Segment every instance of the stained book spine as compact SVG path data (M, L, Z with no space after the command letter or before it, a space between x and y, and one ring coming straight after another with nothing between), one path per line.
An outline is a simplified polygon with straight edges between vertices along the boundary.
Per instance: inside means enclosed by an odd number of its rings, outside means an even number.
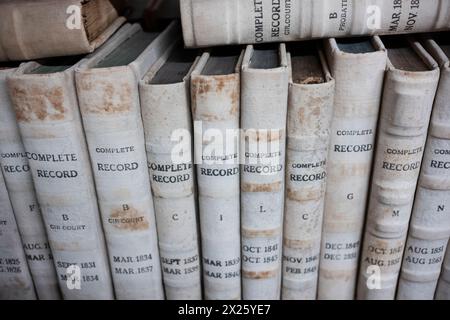
M347 1L335 0L309 0L283 1L263 0L259 1L247 0L181 0L180 5L184 39L187 47L199 47L230 44L250 44L268 42L275 42L296 41L302 39L320 38L380 34L429 32L450 28L450 1L446 0L420 1L368 0L364 1L358 0ZM220 15L212 14L218 12L222 13Z
M43 216L61 290L65 299L113 299L113 291L103 235L87 149L80 118L76 93L73 68L60 72L49 74L28 74L40 65L33 63L29 63L19 68L8 80L9 92L14 105L20 130L31 171L38 200Z
M366 207L380 104L387 55L379 38L375 37L371 39L374 52L355 54L341 51L335 39L325 40L325 48L332 75L336 82L334 114L331 127L331 138L329 150L327 172L327 180L321 250L318 290L318 299L353 299L355 294L360 247Z
M440 277L438 283L435 295L435 299L438 300L450 300L450 250L450 246L447 246L447 251L444 262L442 266L442 269Z
M150 68L170 46L177 31L176 23L172 23L164 31L160 33L133 59L126 64L115 64L99 66L103 61L116 54L115 50L128 40L141 33L141 27L137 24L132 25L110 41L108 46L85 62L76 70L76 82L82 116L93 168L101 214L107 243L115 292L118 299L164 299L164 293L158 245L155 212L148 171L143 127L140 107L139 82Z
M159 244L166 296L172 300L196 300L202 298L201 287L201 279L195 186L195 179L192 155L193 143L190 104L190 83L188 75L181 82L170 84L151 84L150 81L167 58L167 54L149 73L140 84L141 109L145 133L148 166L155 207Z
M109 254L116 297L120 299L160 299L164 297L158 248L154 209L147 167L143 127L141 119L137 79L132 69L128 67L82 70L76 73L78 93L86 137L90 153L98 197Z
M16 223L13 210L5 183L2 170L0 170L0 300L34 300L36 297L33 282L24 252L22 248L22 243Z
M37 294L40 300L59 299L60 295L53 260L39 206L37 202L30 170L21 139L12 104L8 96L6 85L6 76L16 69L7 69L0 72L0 163L2 167L5 181L23 244Z
M450 173L449 169L450 159L450 106L448 102L450 98L450 71L448 59L435 42L429 39L426 44L429 51L441 66L441 75L431 120L429 134L423 161L409 230L397 293L397 299L432 300L435 292L450 235Z
M95 179L98 197L109 254L116 297L120 299L163 299L163 293L153 204L148 175L143 128L140 112L139 98L137 90L138 84L133 71L128 67L116 69L104 69L97 72L77 72L77 85L81 111Z
M324 56L320 51L320 56L325 78L323 83L305 84L290 82L289 88L287 134L286 187L283 245L283 265L282 298L292 300L315 300L317 292L318 271L320 256L320 249L326 178L326 169L330 129L333 107L335 83L328 70Z
M288 71L285 45L281 44L279 48L278 57L280 61L278 67L270 69L255 69L250 67L254 50L253 46L248 46L244 58L242 69L242 91L241 100L242 106L241 127L243 131L241 135L241 153L242 157L241 190L242 223L241 227L242 243L242 256L243 298L247 300L252 299L267 299L276 300L280 298L281 288L282 240L284 202L285 162L287 109L288 91Z
M240 74L239 70L240 62L233 73L226 75L203 75L202 73L209 58L210 53L204 53L192 73L191 86L192 113L194 121L194 134L195 162L197 166L197 172L200 224L202 239L202 257L204 288L204 295L206 299L215 300L236 300L241 298L241 277L240 232L239 173L239 143L238 138L234 136L239 128L240 102ZM226 146L213 136L226 137Z
M375 162L362 252L357 295L358 299L394 299L415 193L421 165L433 102L439 79L439 70L434 61L423 49L419 44L413 42L411 50L415 49L428 67L428 71L418 72L397 69L389 62L384 88Z

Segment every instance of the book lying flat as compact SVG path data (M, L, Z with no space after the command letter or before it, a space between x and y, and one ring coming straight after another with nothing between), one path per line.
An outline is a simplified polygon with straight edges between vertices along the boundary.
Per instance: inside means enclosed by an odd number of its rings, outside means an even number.
M450 28L450 0L403 1L389 0L271 0L180 0L180 6L184 39L187 47L201 47L230 44L254 44L258 43L295 41L316 38L343 37L363 35L411 33L436 31Z
M124 23L126 19L119 16L120 8L115 4L119 1L99 0L55 0L1 0L0 5L0 61L17 60L27 60L50 57L84 54L92 52L101 45Z

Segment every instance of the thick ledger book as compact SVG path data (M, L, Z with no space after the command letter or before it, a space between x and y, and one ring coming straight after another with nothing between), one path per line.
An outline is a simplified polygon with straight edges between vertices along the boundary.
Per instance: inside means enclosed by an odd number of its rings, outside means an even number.
M388 52L388 66L385 81L373 173L364 240L362 248L357 295L358 299L378 299L389 300L394 299L412 208L422 160L433 103L439 79L439 66L419 43L397 37L392 39L383 38Z
M420 300L432 300L435 292L446 250L447 245L450 235L450 120L450 67L449 59L450 55L450 42L445 45L440 41L428 39L423 42L424 46L440 65L441 71L439 86L436 95L424 157L414 204L397 292L397 299Z
M438 283L435 295L435 299L438 300L450 300L450 246L447 246L447 253L446 253L444 262L443 262L441 274Z
M40 206L56 268L60 288L65 299L110 299L114 297L107 255L89 158L80 116L75 84L74 70L81 57L75 57L57 58L39 62L32 62L21 65L18 70L7 78L10 96L14 106L25 151L31 171L38 202Z
M31 174L16 119L14 109L8 95L6 84L6 76L16 71L12 64L8 65L0 63L0 164L4 174L4 178L16 219L31 274L32 274L37 296L40 300L60 299L60 294L53 259L48 241L45 227L35 193Z
M326 178L326 170L331 121L333 112L335 82L331 76L323 52L313 42L302 45L288 46L288 58L291 71L289 89L287 125L286 176L286 185L285 208L283 242L283 265L282 298L292 300L312 300L316 298L324 202Z
M216 51L205 52L201 57L192 73L191 80L191 106L194 123L194 159L197 167L198 194L202 252L204 295L206 299L215 300L237 300L241 298L240 205L239 183L240 179L239 152L240 83L240 70L243 54L241 48L221 48Z
M28 60L41 58L82 54L92 52L101 45L125 22L125 18L119 16L119 10L112 4L118 1L100 0L39 0L1 0L0 5L0 61L17 60Z
M190 73L194 66L197 56L197 52L183 49L179 39L149 71L140 84L141 109L144 127L149 173L154 200L160 253L166 297L172 300L196 300L202 298L197 213L195 187L195 178L192 152L193 146L192 125L190 104Z
M241 216L243 297L246 300L280 300L281 286L282 248L282 236L284 205L286 130L289 74L285 44L277 46L259 47L247 46L242 66L241 119L241 156L242 160L241 179Z
M28 267L24 251L22 247L22 243L16 223L13 210L5 183L2 170L0 170L0 300L35 300L36 296L30 271Z
M75 75L81 113L88 145L109 257L116 298L121 299L164 299L153 198L151 192L147 161L138 87L139 82L150 68L168 48L179 31L176 24L172 24L163 32L144 32L138 24L124 26L120 35L112 39L96 54L77 68Z
M363 35L428 32L446 29L450 29L450 0L409 0L405 1L397 0L287 0L181 0L180 5L184 39L187 47L200 47L230 44L254 44L258 43L294 41L315 38L339 37Z
M318 290L318 299L353 299L355 294L360 248L367 202L377 126L387 55L383 45L378 37L353 39L325 39L325 48L332 75L336 82L334 114L331 127L331 140L329 150L327 170L327 180L321 250Z

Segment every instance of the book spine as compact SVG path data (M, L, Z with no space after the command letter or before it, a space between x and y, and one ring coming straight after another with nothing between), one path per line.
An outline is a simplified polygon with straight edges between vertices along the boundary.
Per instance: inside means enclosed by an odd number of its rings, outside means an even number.
M330 39L325 42L326 51L332 75L336 82L334 114L331 127L331 138L329 150L327 172L327 187L326 191L318 288L318 299L354 299L361 239L364 222L377 126L387 56L376 36L372 41L377 51L363 54L352 54L343 52L339 50L334 39Z
M194 121L194 132L195 162L197 166L198 195L199 201L200 227L202 238L202 261L205 298L211 300L237 300L241 298L240 212L239 183L239 143L236 135L239 128L240 102L240 76L239 72L227 75L220 75L206 76L201 74L210 54L204 53L191 77L191 87L192 113ZM220 143L219 139L226 137L226 142ZM214 144L214 135L218 138Z
M197 213L195 189L195 178L192 157L192 124L190 108L190 83L187 79L181 83L162 85L140 84L141 108L145 134L149 173L154 199L160 251L165 288L167 298L173 300L197 300L202 298L199 247L199 240L197 228ZM181 150L182 154L174 153Z
M34 290L33 281L27 263L26 257L22 248L22 244L15 220L13 211L4 179L2 170L0 170L0 300L36 300L36 295Z
M59 289L53 259L48 241L46 232L42 217L36 197L30 170L16 120L14 110L8 95L6 85L6 78L13 70L0 71L0 163L4 174L4 178L16 219L28 263L33 279L37 295L40 300L51 300L60 298Z
M280 67L272 69L249 69L249 63L253 50L253 46L248 46L246 52L242 69L242 93L241 98L242 108L241 127L242 131L241 146L242 164L241 183L241 196L242 218L241 222L242 250L243 298L247 300L259 299L276 300L280 298L281 284L282 242L282 235L284 204L286 131L289 74L287 64L285 47L283 43L279 48L281 63Z
M333 109L335 82L328 73L325 82L321 84L302 84L290 83L289 88L287 132L286 189L283 243L283 266L282 299L287 300L312 300L316 299L324 202L326 179L326 170L330 128ZM323 66L327 71L326 62L322 59Z
M435 299L438 300L450 300L450 246L447 246L447 251L444 262L442 266L442 269L440 277L438 283L435 295Z
M150 187L143 128L140 110L138 83L133 69L128 66L96 69L78 69L76 73L76 82L81 112L95 180L98 198L109 255L116 299L163 299L164 297L153 200Z
M55 265L59 283L64 299L113 299L113 291L106 251L89 160L79 112L73 73L73 69L49 75L21 74L36 65L31 63L23 66L12 76L8 79L9 92L14 106L27 157L30 167L38 201L40 205Z
M86 1L76 0L61 0L57 2L49 0L44 0L37 3L33 1L26 0L24 1L1 1L0 6L0 61L17 60L28 60L51 57L83 54L91 52L102 44L125 22L125 18L119 17L112 3L97 0L98 4L95 9L103 14L102 18L107 20L111 23L94 39L89 39L89 35L84 22L87 13L85 9ZM47 36L49 32L53 34L52 38Z
M375 162L367 218L365 235L363 244L358 287L358 299L394 299L413 203L423 155L432 106L439 78L439 69L422 72L410 72L396 69L391 66L387 72L384 89Z
M296 41L305 39L380 34L429 32L450 28L450 0L436 0L424 2L412 0L405 1L385 0L351 0L347 1L337 0L289 0L283 1L263 0L259 1L247 0L181 0L180 5L184 39L187 47L199 47L230 44L251 44L269 42L279 42ZM222 14L212 16L216 11Z
M397 293L397 299L428 300L433 299L450 235L450 216L448 212L450 205L450 116L450 107L448 103L450 96L450 70L448 63L441 68L440 82L436 96L434 108L431 120L430 129L421 170L405 251Z

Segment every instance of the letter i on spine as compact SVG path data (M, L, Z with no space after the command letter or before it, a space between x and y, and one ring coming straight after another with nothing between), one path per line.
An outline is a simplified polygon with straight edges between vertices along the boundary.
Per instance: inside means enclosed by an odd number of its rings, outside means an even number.
M238 137L240 106L240 69L242 58L242 52L237 47L218 51L214 50L204 53L192 73L191 86L192 111L194 122L194 140L198 182L200 223L202 239L204 294L206 299L241 299L240 218L239 189L239 142Z

